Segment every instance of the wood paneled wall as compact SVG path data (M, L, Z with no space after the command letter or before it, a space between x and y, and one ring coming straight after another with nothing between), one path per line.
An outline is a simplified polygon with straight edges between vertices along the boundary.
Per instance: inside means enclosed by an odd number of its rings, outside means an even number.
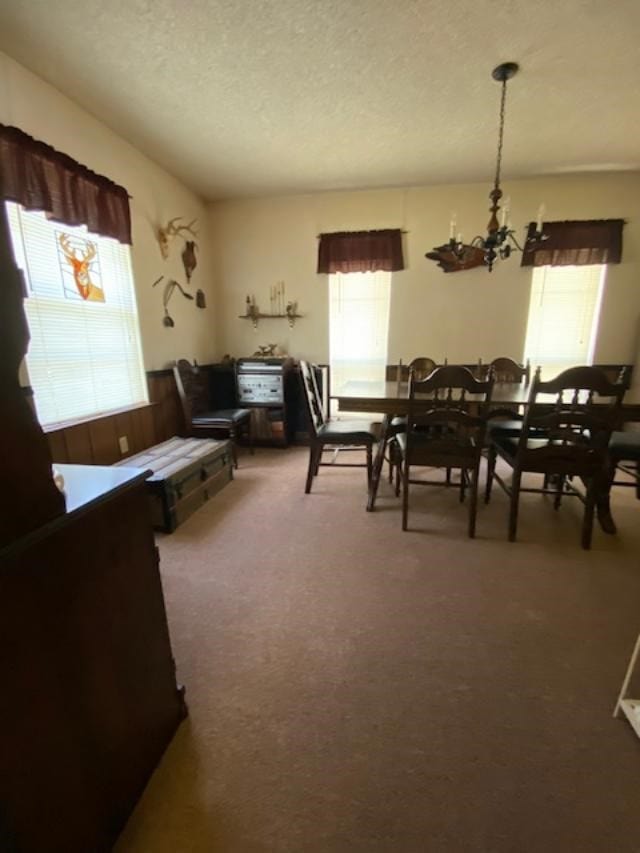
M147 372L150 404L118 413L97 418L46 432L54 462L65 463L110 465L178 434L184 434L182 411L171 369ZM127 437L128 451L123 454L120 450L119 439L123 436Z

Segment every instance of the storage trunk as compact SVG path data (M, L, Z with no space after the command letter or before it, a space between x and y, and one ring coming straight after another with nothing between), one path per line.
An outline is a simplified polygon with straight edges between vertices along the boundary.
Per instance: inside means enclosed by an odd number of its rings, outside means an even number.
M151 502L153 524L156 529L169 533L227 484L233 477L232 455L230 442L210 439L173 437L169 440L119 462L118 465L152 470L153 474L146 483Z

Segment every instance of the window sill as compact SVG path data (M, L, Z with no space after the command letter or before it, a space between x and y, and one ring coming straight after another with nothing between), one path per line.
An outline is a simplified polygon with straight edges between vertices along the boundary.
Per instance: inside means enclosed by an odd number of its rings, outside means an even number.
M145 402L103 412L90 416L52 423L42 427L44 433L48 433L93 422L99 420L130 412L136 411L142 409L157 406L158 402Z

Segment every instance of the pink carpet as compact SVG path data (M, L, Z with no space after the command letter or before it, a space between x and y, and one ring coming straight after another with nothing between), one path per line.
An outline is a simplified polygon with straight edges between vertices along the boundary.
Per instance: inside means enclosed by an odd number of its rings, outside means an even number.
M185 684L191 714L173 741L119 842L118 853L332 853L502 851L637 851L640 847L640 743L626 721L612 719L612 710L640 624L640 505L631 489L616 491L613 504L620 534L610 538L595 528L592 552L579 548L581 504L568 500L557 514L547 498L523 495L518 543L506 542L507 499L497 488L489 506L479 505L477 540L466 538L466 506L460 506L455 490L417 489L406 534L401 531L399 503L385 483L376 513L365 513L365 471L322 468L309 497L303 493L308 451L297 448L242 455L236 479L171 536L160 537L161 568L179 679Z

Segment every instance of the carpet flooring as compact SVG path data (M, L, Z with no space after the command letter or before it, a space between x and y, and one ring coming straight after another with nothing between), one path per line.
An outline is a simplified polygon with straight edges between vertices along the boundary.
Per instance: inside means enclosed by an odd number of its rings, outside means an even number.
M365 471L322 468L310 496L303 493L308 451L297 447L286 451L265 449L241 457L236 479L171 536L159 536L163 583L179 680L186 685L190 716L179 729L115 849L120 853L361 853L590 851L623 853L640 850L640 743L627 722L611 715L640 623L640 505L631 489L617 489L612 502L620 533L612 538L596 528L591 552L579 548L581 505L574 499L555 512L550 501L538 495L523 495L518 543L506 542L507 498L496 488L489 506L480 505L476 540L466 537L466 510L453 490L417 488L406 534L401 531L399 502L384 483L376 513L365 513Z

